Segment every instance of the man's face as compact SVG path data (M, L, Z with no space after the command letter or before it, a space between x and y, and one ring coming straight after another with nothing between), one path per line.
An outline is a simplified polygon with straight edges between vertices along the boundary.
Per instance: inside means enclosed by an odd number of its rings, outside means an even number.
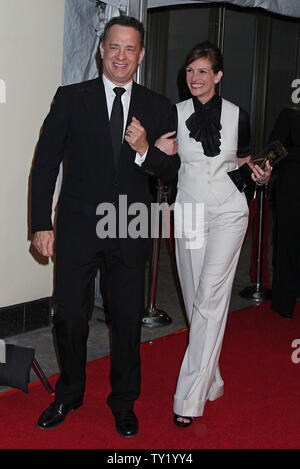
M103 72L106 77L117 86L124 86L132 80L138 66L142 62L144 55L144 48L140 49L140 35L138 31L131 27L117 25L113 25L109 31L105 43L100 42L100 51L103 62Z

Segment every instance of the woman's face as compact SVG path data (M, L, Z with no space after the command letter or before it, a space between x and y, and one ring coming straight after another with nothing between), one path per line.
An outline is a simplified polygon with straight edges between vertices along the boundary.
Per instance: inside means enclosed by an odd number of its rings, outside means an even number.
M217 83L221 80L223 74L221 70L215 74L212 68L212 65L209 59L205 58L199 58L192 62L186 69L186 81L190 91L192 95L196 97L204 104L210 100L215 93L215 87Z

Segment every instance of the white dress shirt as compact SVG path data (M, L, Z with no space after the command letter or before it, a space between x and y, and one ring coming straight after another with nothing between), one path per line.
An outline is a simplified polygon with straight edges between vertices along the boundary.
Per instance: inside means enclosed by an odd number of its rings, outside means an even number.
M104 74L102 75L105 92L109 118L111 114L113 103L116 96L114 89L117 86L108 79ZM123 108L124 123L123 132L123 139L125 133L128 114L130 104L131 94L133 81L132 81L123 86L125 90L121 97ZM143 155L136 153L135 163L141 166L145 159L147 154L148 149Z

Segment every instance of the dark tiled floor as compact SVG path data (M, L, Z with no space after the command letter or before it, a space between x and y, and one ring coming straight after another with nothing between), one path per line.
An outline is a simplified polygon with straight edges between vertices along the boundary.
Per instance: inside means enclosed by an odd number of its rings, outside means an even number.
M5 308L1 308L0 313L0 336L3 338L20 334L43 327L47 327L51 322L51 298L42 299L30 302Z

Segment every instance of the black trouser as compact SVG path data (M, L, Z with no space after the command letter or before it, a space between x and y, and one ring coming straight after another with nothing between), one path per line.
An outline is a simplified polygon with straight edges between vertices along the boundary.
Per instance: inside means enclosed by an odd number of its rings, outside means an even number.
M293 313L297 296L299 296L300 282L300 198L283 194L278 193L276 199L276 214L274 232L274 247L273 270L272 295L272 309L277 312Z
M138 397L140 392L140 345L141 323L144 306L144 288L145 266L144 261L135 267L128 267L123 263L117 240L104 248L96 249L88 243L76 246L66 243L58 244L56 250L57 254L56 271L56 287L55 291L57 306L54 325L61 369L61 373L56 386L56 400L65 403L70 403L82 399L85 390L87 342L89 328L88 321L93 304L95 279L101 260L105 261L108 304L112 322L112 340L111 383L112 391L108 398L109 406L113 412L132 409L134 402Z

